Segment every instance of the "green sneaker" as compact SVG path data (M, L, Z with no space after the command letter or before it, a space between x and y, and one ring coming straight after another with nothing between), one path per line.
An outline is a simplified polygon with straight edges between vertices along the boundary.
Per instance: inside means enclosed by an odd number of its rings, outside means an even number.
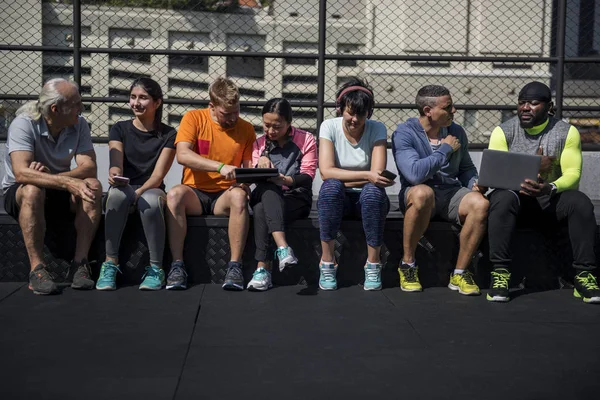
M165 283L165 274L162 268L153 265L146 267L146 271L143 277L143 280L139 287L140 290L148 290L155 291L160 290L164 287Z
M101 267L100 274L96 284L96 290L109 291L116 290L116 276L117 272L121 272L118 265L116 265L110 260L103 263Z
M575 276L574 283L574 295L576 298L580 298L586 303L593 303L595 304L600 303L600 289L596 279L592 273L588 271L582 271Z

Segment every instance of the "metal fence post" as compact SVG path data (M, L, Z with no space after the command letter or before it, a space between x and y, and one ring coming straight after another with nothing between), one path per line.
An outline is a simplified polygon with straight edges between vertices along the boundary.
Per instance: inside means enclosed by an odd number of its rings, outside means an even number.
M557 25L556 48L557 61L556 70L555 116L558 118L562 118L564 91L565 48L566 36L566 0L558 0L557 15Z
M324 107L325 85L325 65L326 41L326 0L319 0L319 25L318 66L317 111L317 125L316 130L318 138L319 129L324 117Z
M80 51L81 47L81 0L74 0L73 3L73 71L73 77L76 84L81 88L81 55Z

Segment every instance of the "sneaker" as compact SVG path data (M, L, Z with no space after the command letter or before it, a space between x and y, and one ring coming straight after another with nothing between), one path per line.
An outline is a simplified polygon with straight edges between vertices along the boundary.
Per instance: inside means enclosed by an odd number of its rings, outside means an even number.
M241 263L232 261L228 262L228 267L222 288L226 290L231 290L240 291L244 289L244 282Z
M252 280L248 283L247 289L251 291L265 291L271 288L272 284L271 273L263 267L259 267L253 274Z
M183 261L174 261L171 265L167 280L166 289L169 290L183 290L187 289L187 279L188 275L185 268Z
M486 297L488 301L501 302L508 302L510 298L509 295L509 284L511 273L505 268L495 268L491 273L491 278L490 289Z
M418 275L418 267L416 266L412 267L405 264L402 264L398 269L399 274L400 278L400 287L402 291L409 292L419 292L423 290L422 286L420 283Z
M473 274L469 271L465 271L461 274L452 274L448 287L452 290L457 290L460 294L467 295L480 295L480 289L474 281Z
M154 291L161 290L165 284L165 274L162 268L152 265L146 267L142 282L139 287L140 290L147 290Z
M367 261L364 267L365 279L363 288L368 291L375 290L382 290L382 281L381 276L382 268L382 264L378 263L371 263Z
M32 290L34 294L39 295L46 295L53 294L58 292L58 286L54 283L52 274L47 270L43 264L39 264L30 272L29 277L29 289Z
M584 303L600 303L600 289L598 285L596 277L592 273L588 271L582 271L575 276L574 283L574 296L578 298L582 298Z
M279 262L279 266L280 272L289 265L294 265L298 263L298 259L295 256L292 248L288 246L289 247L281 247L276 250L276 255Z
M87 259L83 259L79 264L74 274L73 279L71 286L73 289L84 290L89 290L93 289L95 285L93 280L90 266ZM76 266L75 261L71 265Z
M336 272L337 272L338 265L333 263L328 263L321 261L319 265L320 273L319 284L320 290L336 290L337 288Z
M96 284L96 290L109 291L116 290L116 276L117 272L121 272L118 265L115 265L111 260L104 262L101 267L100 274L98 280Z

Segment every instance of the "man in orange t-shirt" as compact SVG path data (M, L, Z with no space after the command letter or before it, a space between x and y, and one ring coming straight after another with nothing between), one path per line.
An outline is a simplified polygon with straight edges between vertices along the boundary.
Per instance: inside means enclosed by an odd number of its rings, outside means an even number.
M193 110L186 113L181 121L175 142L178 162L184 166L182 183L169 190L167 197L167 224L170 248L173 260L167 281L166 289L185 289L187 285L187 274L183 261L183 249L187 226L186 215L218 215L230 217L228 229L230 244L231 256L223 288L231 290L243 290L244 286L241 261L249 227L248 200L250 192L248 186L235 183L235 168L242 166L247 168L251 167L252 149L256 136L253 126L248 122L239 118L239 90L231 80L219 77L209 88L210 103L207 109Z

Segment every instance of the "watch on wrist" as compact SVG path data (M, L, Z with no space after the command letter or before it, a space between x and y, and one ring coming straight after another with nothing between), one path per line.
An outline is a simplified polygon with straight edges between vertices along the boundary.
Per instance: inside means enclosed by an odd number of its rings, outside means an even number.
M554 183L550 183L551 190L550 192L550 196L554 196L557 192L557 187Z

